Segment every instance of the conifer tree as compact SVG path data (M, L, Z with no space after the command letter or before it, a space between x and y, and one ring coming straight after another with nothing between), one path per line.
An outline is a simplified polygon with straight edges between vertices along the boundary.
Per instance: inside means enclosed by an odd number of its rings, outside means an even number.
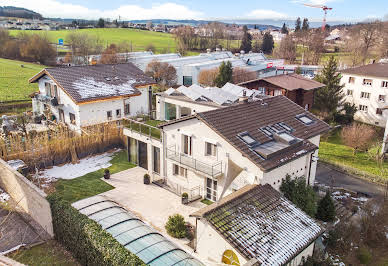
M220 88L221 87L223 87L226 83L231 82L232 82L233 72L232 64L229 60L227 63L223 62L222 63L219 68L219 73L216 78L215 81L216 86Z
M295 24L295 32L299 32L301 29L301 21L300 17L298 17Z
M304 18L302 26L302 31L308 31L309 29L309 23L307 18Z
M240 50L242 50L246 52L247 53L252 50L252 37L248 30L247 26L244 25L243 30L243 35L241 43Z
M281 32L283 34L288 34L289 32L287 28L285 22L282 27Z
M274 42L273 37L269 32L266 32L263 37L263 41L261 49L266 54L271 54L273 50L274 46Z
M327 192L324 198L323 198L319 201L317 211L316 218L320 220L325 222L329 222L334 221L336 213L334 203L331 197L329 192Z

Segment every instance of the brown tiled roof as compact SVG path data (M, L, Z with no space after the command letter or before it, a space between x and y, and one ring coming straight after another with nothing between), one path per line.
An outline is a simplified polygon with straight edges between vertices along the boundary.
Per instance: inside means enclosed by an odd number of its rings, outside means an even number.
M388 64L384 63L374 63L376 64L371 64L363 66L342 70L341 73L348 74L352 74L356 75L367 76L383 78L388 78Z
M30 79L30 82L36 82L42 77L47 75L51 78L77 103L87 102L93 100L117 97L126 96L133 96L141 93L135 88L139 86L154 84L154 80L146 75L132 63L126 63L124 64L110 64L106 65L102 64L98 65L63 67L46 68Z
M229 195L218 202L206 207L202 210L195 212L192 216L206 219L213 228L230 244L243 256L248 260L255 259L262 265L285 265L294 258L321 235L324 230L319 224L289 201L279 192L268 184L266 185L249 185Z
M262 80L274 85L285 89L290 91L300 89L307 90L311 90L319 88L326 86L325 85L321 83L314 80L309 79L297 74L285 74L281 75L273 76L266 78L258 79L254 81L258 81ZM243 85L249 83L253 82L252 81L248 81L240 84L238 85Z
M286 163L318 148L307 140L321 134L329 130L330 126L305 110L301 107L284 96L276 96L259 101L241 104L235 106L227 107L197 114L196 117L206 124L226 140L244 155L257 165L264 171L268 171ZM292 135L303 140L299 145L294 145L272 157L265 159L259 156L246 145L238 136L239 133L247 132L260 143L265 143L272 140L259 129L266 126L277 124L281 121L293 129ZM295 117L304 114L314 122L308 126Z

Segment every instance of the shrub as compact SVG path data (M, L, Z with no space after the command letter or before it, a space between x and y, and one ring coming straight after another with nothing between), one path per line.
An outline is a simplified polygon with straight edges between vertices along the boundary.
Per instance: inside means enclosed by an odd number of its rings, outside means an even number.
M147 174L145 174L144 177L144 184L148 184L146 185L150 184L150 176Z
M175 238L183 238L187 236L187 230L183 216L179 214L176 214L172 216L169 216L168 220L165 226L166 229L168 234Z
M183 194L182 192L182 198L188 198L188 193L184 192Z
M317 211L316 218L325 222L330 222L334 220L335 218L336 213L334 203L331 197L329 192L327 192L324 198L323 198L319 201Z
M361 264L365 264L365 265L369 263L372 257L371 253L370 252L367 248L363 247L362 246L359 250L358 254L357 256Z
M94 221L90 219L71 206L69 202L62 200L59 196L50 195L47 199L49 200L51 207L53 224L55 237L66 249L70 251L75 258L83 265L145 265L143 261L126 249L115 239L111 235L101 228L101 226Z

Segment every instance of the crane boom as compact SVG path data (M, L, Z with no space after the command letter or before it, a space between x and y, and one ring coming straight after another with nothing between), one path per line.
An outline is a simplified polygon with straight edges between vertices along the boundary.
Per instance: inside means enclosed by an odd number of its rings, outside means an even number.
M309 7L318 8L324 8L324 6L320 5L315 5L306 3L302 4Z
M317 5L305 3L302 4L308 7L317 8L318 8L322 9L324 12L324 14L322 26L322 31L324 31L326 26L326 19L327 13L328 11L334 9L323 5Z

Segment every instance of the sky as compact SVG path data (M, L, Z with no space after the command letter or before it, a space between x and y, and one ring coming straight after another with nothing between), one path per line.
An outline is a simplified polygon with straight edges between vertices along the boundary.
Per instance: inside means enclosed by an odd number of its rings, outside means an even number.
M293 20L297 17L306 17L311 21L322 21L323 11L317 8L306 7L303 3L326 5L333 8L329 13L327 18L328 22L333 21L356 22L374 19L388 18L388 0L266 0L245 0L241 1L227 0L111 0L0 0L0 6L13 6L24 7L40 13L45 17L91 19L105 18L116 19L120 16L121 20L174 19L191 19L232 21L273 20Z

